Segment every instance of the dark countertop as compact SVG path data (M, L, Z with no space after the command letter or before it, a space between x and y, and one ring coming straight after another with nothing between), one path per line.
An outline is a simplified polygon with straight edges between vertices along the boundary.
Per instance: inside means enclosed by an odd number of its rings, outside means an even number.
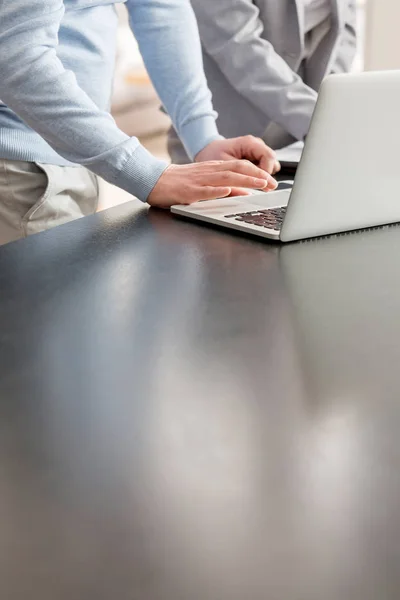
M400 229L395 227L282 247L175 219L165 212L137 211L127 204L0 249L0 597L5 600L343 600L397 600L400 596Z

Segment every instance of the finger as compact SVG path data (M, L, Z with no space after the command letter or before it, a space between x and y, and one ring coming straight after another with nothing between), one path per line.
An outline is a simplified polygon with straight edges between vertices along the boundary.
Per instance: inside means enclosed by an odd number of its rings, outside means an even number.
M264 191L272 191L276 190L278 186L278 183L271 175L269 185L268 184L268 189L264 189Z
M248 160L240 159L234 159L236 160L231 160L220 163L216 163L214 168L208 169L208 171L215 172L231 171L232 172L238 173L252 177L262 179L269 180L269 174L265 170L259 167Z
M246 160L240 160L236 168L240 173L244 174L249 175L248 171L251 171L251 173L258 173L254 176L258 179L265 179L267 182L267 186L263 187L258 188L266 190L267 188L271 189L275 189L277 186L277 182L267 170L263 168L258 167L254 164L250 163ZM248 166L248 165L250 165L250 170Z
M272 173L273 175L277 173L281 170L281 166L280 162L276 160L275 163L274 169L273 169Z
M196 202L228 197L231 193L231 188L226 186L205 186L197 187L193 188L193 192L190 199L181 203L187 204L191 204Z
M232 188L231 190L230 197L245 196L250 196L252 192L245 188Z
M276 158L275 153L271 155L266 154L262 156L259 160L258 165L259 163L260 169L261 168L271 174L274 174L276 171L277 162Z
M262 139L251 136L247 136L243 138L242 154L244 158L256 161L261 168L269 173L273 174L276 161L276 153L269 147L265 143Z
M233 188L232 187L230 196L232 197L239 196L251 196L253 195L249 189L243 188ZM263 192L267 193L273 191L277 188L267 188L269 189L264 189Z
M261 189L274 188L276 183L270 175L266 174L266 178L258 178L252 177L239 173L226 171L218 173L210 174L207 177L207 183L218 186L225 185L231 187L240 187L252 189Z

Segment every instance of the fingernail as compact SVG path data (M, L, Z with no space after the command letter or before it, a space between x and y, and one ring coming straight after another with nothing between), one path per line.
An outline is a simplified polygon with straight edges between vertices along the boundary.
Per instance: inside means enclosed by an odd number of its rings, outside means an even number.
M255 179L255 185L260 188L264 188L267 187L268 183L268 181L263 179Z

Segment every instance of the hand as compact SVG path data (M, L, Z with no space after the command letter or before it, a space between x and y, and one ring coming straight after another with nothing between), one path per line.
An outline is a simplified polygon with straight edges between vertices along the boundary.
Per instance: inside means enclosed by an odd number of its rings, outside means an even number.
M196 162L215 160L247 159L269 173L274 174L280 171L281 167L276 158L275 152L265 144L263 140L250 135L247 136L229 139L216 140L212 142L201 151L195 158Z
M151 206L162 208L168 208L175 204L189 204L200 201L226 197L232 195L242 195L248 193L245 188L271 190L276 189L277 183L274 178L265 171L247 160L235 160L203 162L197 164L179 165L171 165L163 173L147 199Z

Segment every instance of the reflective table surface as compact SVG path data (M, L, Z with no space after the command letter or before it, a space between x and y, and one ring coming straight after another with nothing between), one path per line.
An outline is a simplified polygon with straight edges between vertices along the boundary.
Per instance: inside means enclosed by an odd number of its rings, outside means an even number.
M127 204L0 249L0 597L5 600L399 600L400 589L400 228L395 227L282 246L179 220L164 212L137 210Z

